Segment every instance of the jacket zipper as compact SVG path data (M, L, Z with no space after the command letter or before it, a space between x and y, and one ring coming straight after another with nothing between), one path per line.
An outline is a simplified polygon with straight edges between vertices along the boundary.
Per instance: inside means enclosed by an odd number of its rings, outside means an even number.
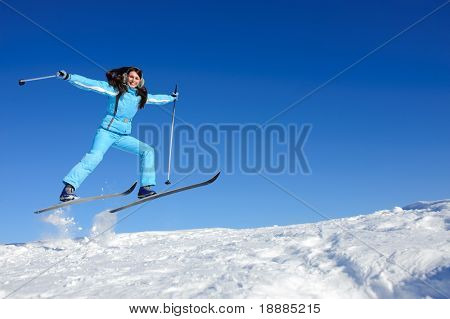
M114 120L117 113L118 109L119 96L116 97L115 107L112 119L110 121L107 127L107 129L109 129Z

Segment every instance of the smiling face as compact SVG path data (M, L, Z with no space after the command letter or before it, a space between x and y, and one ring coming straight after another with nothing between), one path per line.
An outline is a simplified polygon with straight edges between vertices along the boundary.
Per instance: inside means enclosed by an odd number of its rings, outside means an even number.
M137 72L135 71L130 71L128 74L128 85L132 88L136 88L139 84L141 80L141 79Z

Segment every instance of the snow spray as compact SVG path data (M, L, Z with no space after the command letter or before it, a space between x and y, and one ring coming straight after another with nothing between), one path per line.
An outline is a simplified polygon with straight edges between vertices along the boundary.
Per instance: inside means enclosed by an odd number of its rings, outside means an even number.
M93 224L91 228L91 238L101 241L108 241L114 238L115 233L114 229L117 221L117 214L110 214L109 212L105 211L101 212L94 216Z
M58 209L53 213L46 216L42 218L42 221L51 225L55 226L57 231L57 239L67 239L72 237L73 233L77 230L81 230L83 228L77 226L74 217L68 216L70 209L69 207L63 208Z

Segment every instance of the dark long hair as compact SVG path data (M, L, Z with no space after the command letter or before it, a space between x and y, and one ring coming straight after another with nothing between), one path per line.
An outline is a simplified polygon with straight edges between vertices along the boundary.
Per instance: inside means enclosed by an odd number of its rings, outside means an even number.
M112 86L119 92L116 98L117 102L123 94L127 91L127 76L129 72L134 71L138 74L141 79L143 79L143 75L141 70L135 67L122 67L114 69L107 72L106 75L108 83ZM142 86L143 87L136 87L137 93L141 98L139 105L139 109L144 108L147 98L148 93L146 87Z

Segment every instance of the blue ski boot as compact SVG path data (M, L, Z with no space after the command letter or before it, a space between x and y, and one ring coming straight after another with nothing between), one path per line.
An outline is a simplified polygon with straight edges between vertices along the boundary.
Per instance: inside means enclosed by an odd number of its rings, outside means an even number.
M155 191L151 189L152 184L147 186L141 186L138 193L138 197L139 199L155 195L156 193Z
M65 186L60 196L60 201L64 202L74 200L79 198L75 193L75 189L71 184L65 183Z

